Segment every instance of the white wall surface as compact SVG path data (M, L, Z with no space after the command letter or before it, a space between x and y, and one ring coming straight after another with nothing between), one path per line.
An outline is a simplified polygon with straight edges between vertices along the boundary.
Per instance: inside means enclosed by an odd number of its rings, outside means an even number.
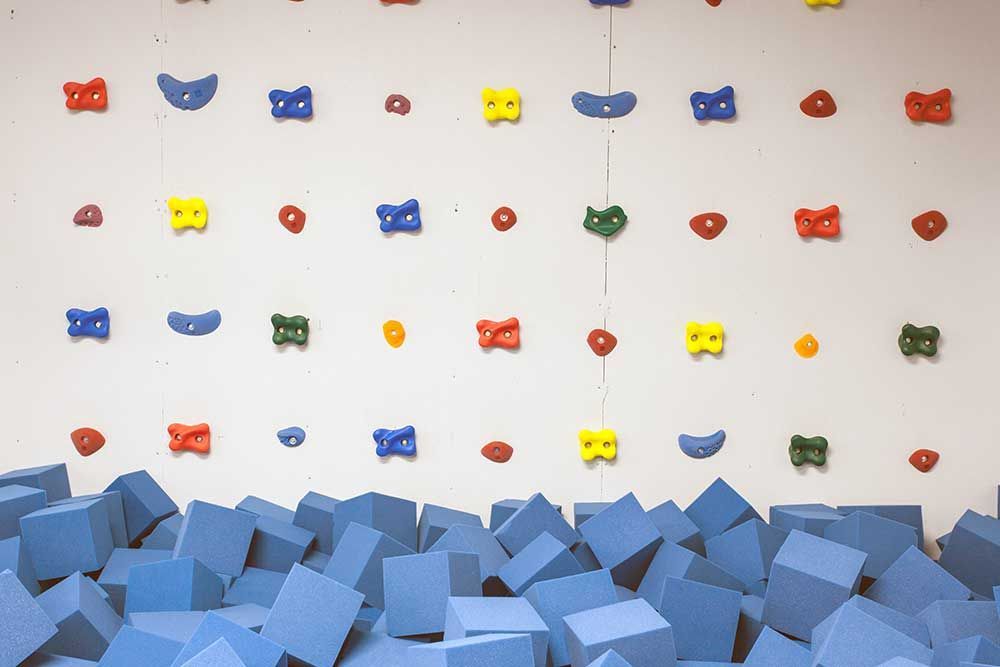
M368 0L7 1L0 23L0 70L6 94L0 133L0 285L6 322L0 329L2 469L67 460L76 493L100 489L119 473L147 467L181 505L196 497L229 505L252 493L291 506L309 488L343 498L371 489L487 513L490 501L542 491L555 503L611 499L633 489L647 508L670 497L684 506L720 474L765 512L769 503L924 503L928 539L947 531L965 507L993 513L997 478L997 230L996 30L1000 5L989 0L845 0L839 9L810 10L799 0L726 0L715 10L700 0L635 0L625 9L594 8L585 0L423 0L409 7ZM218 72L219 92L204 110L183 113L167 105L154 82L160 70L187 80ZM582 117L569 104L574 90L606 91L634 90L640 101L632 115L610 122ZM793 210L832 203L843 208L841 240L804 242L794 232ZM954 123L914 125L903 115L904 94L954 89ZM376 204L419 198L425 227L421 235L385 237L377 230ZM733 123L695 123L687 96L727 84L736 86L738 115ZM310 122L277 122L269 116L268 90L312 85L316 114ZM517 87L523 96L522 121L492 127L482 119L478 93L482 87ZM97 76L108 80L110 105L106 113L71 113L64 108L61 85ZM521 351L484 353L476 344L475 321L513 316L522 321ZM720 358L691 358L684 349L683 326L687 320L721 320L728 336ZM207 458L169 453L165 426L174 421L212 424L214 449ZM171 195L205 197L211 220L204 234L171 231L164 201ZM113 331L106 343L66 337L66 308L109 307ZM618 430L619 460L586 466L577 455L576 431L603 425ZM907 360L895 340L905 322L940 325L943 335L939 358ZM418 428L418 459L377 459L370 431L410 423ZM580 227L586 205L622 204L629 216L627 229L608 243ZM314 326L307 349L278 349L270 342L272 312L307 315ZM828 467L793 469L787 455L788 437L797 432L831 438ZM221 329L202 339L176 335L164 323L167 311L201 312L214 308L224 314ZM703 434L720 428L730 436L721 454L690 460L675 445L679 432ZM925 243L910 230L910 218L932 207L943 211L952 225L938 241ZM797 102L817 87L832 91L840 111L827 121L804 117ZM692 214L721 210L731 221L721 238L705 243L687 228ZM75 454L68 432L84 424L102 430L109 444L90 459ZM603 361L591 354L584 337L606 320L619 348ZM276 222L276 211L293 202L309 215L304 233L293 237ZM106 220L100 229L74 228L72 214L89 201L101 205ZM941 451L939 466L922 476L905 459L921 446ZM485 461L478 449L496 438L517 450L505 466ZM383 342L381 322L401 319L408 339L398 351ZM520 219L506 235L491 228L489 214L506 203ZM791 346L807 330L821 341L819 357L803 361ZM299 449L281 447L274 432L292 424L308 430ZM408 95L414 111L402 118L381 109L390 92Z

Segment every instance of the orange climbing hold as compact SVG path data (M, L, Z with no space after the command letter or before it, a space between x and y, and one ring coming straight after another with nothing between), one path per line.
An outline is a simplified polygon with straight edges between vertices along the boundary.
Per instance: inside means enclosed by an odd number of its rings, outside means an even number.
M193 425L174 423L168 426L168 432L171 437L169 447L172 451L190 451L205 454L210 451L211 435L209 424L204 423Z
M818 89L805 98L800 103L800 110L805 114L814 118L827 118L833 115L837 112L837 106L831 94L824 89Z
M67 108L73 110L101 110L107 107L107 93L105 80L99 76L86 83L68 82L63 85L63 90L66 97L65 103Z
M929 472L936 464L940 457L939 453L933 450L925 449L919 449L914 451L908 459L910 464L919 471L923 473Z
M926 94L913 91L907 94L904 101L906 113L909 119L915 122L943 123L951 119L951 89L945 88L933 93Z
M802 237L808 237L812 236L824 238L837 237L840 233L840 223L839 219L840 211L838 205L833 205L817 210L803 208L798 209L794 215L797 233Z
M593 329L587 337L587 343L595 354L600 357L606 356L614 350L618 342L616 337L609 332L603 329Z
M106 441L104 435L95 429L87 427L82 427L71 432L70 436L75 448L80 455L86 457L95 453L103 447Z
M911 226L916 234L926 241L932 241L939 237L947 228L948 224L946 217L940 211L932 210L924 213L912 219Z
M489 460L498 463L504 463L510 460L513 454L513 448L508 444L501 441L493 441L483 446L480 453Z
M689 224L692 230L700 237L707 240L711 240L718 237L726 227L728 223L727 219L723 214L714 212L707 212L695 216L691 219Z
M405 330L401 322L394 320L388 320L383 325L383 334L386 341L391 347L398 348L404 343L406 334Z
M519 334L519 321L515 316L506 320L498 322L484 319L477 322L476 327L479 334L479 345L484 348L495 347L510 349L518 348L520 343Z
M278 220L287 230L294 234L298 234L303 230L306 219L306 215L301 209L296 206L288 204L282 207L278 213Z
M491 217L492 226L499 231L504 232L512 228L517 223L517 217L515 212L510 208L506 206L502 206L495 211Z
M799 356L805 358L812 358L819 352L819 341L810 333L806 333L794 343L794 349Z

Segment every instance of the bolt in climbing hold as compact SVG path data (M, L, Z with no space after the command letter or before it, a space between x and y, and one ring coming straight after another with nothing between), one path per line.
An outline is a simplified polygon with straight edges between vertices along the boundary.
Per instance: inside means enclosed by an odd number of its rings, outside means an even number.
M293 426L277 431L277 437L280 443L287 447L297 447L303 443L306 437L305 431L299 427Z

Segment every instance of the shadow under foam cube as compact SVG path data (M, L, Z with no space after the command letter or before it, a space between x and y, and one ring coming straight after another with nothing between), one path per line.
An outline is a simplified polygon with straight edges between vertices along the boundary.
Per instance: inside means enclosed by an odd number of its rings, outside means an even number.
M697 525L702 536L706 541L748 520L761 518L754 508L737 492L721 478L717 479L701 493L683 512Z
M52 506L21 517L20 522L22 536L39 580L67 577L77 571L93 572L103 568L114 548L106 500L96 499L73 504Z
M77 572L41 594L36 600L58 629L58 633L44 644L40 650L49 653L95 661L100 659L122 625L122 619L104 600L89 580Z
M932 560L916 547L910 547L891 565L882 574L864 593L865 597L907 615L915 616L936 600L970 600L971 590Z
M236 577L242 575L256 524L256 517L251 514L201 501L193 500L187 507L173 553L174 559L192 555L214 572Z
M583 568L578 560L562 543L547 532L543 532L500 569L499 578L514 595L520 596L531 586L540 581L559 578L584 573Z
M423 553L433 546L440 537L451 527L455 525L464 525L482 527L482 520L478 515L441 506L425 503L422 508L417 528L418 534L418 552Z
M223 592L223 584L219 577L193 556L131 566L128 571L128 580L125 601L125 615L136 612L161 611L202 611L220 608Z
M342 536L323 573L324 575L349 587L363 594L368 605L382 610L385 606L385 600L383 576L383 560L387 558L414 554L413 550L381 532L357 523L351 522Z
M54 502L71 496L70 486L67 469L65 463L54 464L10 471L0 475L0 488L12 485L18 485L46 490L48 503Z
M177 506L150 475L146 470L140 470L117 477L104 491L120 491L124 510L127 536L130 545L134 544L151 532L159 522L179 511Z
M57 633L57 628L49 617L11 571L5 570L0 575L0 620L0 665L14 667L26 659Z
M316 549L328 555L332 554L334 546L333 541L334 512L339 500L325 495L310 491L298 503L293 520L294 525L314 532L316 537L314 545Z
M412 646L407 649L406 667L529 667L533 664L531 638L526 634L488 634L465 638Z
M444 632L446 610L449 597L479 597L482 593L478 556L471 553L445 551L387 558L383 561L386 627L388 635L399 637Z
M868 554L863 571L865 577L878 578L901 555L909 548L918 546L917 533L912 526L861 511L855 511L844 518L827 526L824 530L824 538L851 547Z
M992 596L992 587L1000 583L1000 521L977 513L968 509L954 527L939 560L939 564L975 593L988 598Z
M615 583L634 590L640 583L652 559L663 540L662 535L632 493L629 493L580 525L579 531L600 564L610 570Z
M577 613L565 617L566 639L572 667L585 667L612 648L633 667L675 667L677 662L673 631L669 623L643 599L635 599Z
M562 543L567 549L573 546L579 540L579 536L541 493L536 493L521 507L513 512L494 532L497 539L512 557L522 550L543 532L547 532Z
M528 634L531 638L535 667L546 667L549 630L547 626L528 601L522 598L497 597L487 598L465 597L449 598L446 614L444 641L497 633L504 634Z

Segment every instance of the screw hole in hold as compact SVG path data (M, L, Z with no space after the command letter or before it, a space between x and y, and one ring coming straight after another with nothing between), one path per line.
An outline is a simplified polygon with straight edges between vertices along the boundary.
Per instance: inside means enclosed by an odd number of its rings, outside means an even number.
M693 334L689 337L692 342L696 342L698 340L698 336L697 334Z
M487 107L492 110L493 109L495 108L495 104L493 101L489 101L491 102L488 102Z
M908 344L912 344L913 340L911 339L913 338L907 337L903 340Z
M283 334L285 331L284 326L279 326L278 328L278 332Z
M588 449L592 447L592 442L588 441L586 443L585 441L584 447Z
M391 214L387 214L384 218L387 223L391 223L392 221L392 216Z
M613 215L611 218L612 222L616 224L619 222L619 218L617 215Z
M941 111L942 109L942 105L940 104L936 104L935 106L935 110L937 111Z
M182 440L182 437L180 433L176 433L174 436L174 439L178 441Z
M920 458L921 463L926 463L929 459L929 457L925 455L922 455Z
M186 329L189 331L193 331L195 327L193 323L192 322L188 322L186 326Z
M412 222L413 218L413 215L411 214L406 214L405 216L405 220L408 222Z
M803 219L802 224L806 228L807 227L811 225L812 223L811 219L807 218Z
M929 347L934 343L929 339L925 339L924 341L924 345L927 347Z
M189 101L191 96L189 92L186 91L182 93L182 99L185 101Z
M297 328L295 332L297 336L301 336L303 334L303 330L301 328Z
M294 446L298 444L298 441L296 437L292 436L288 439L290 445Z
M392 105L393 107L398 108L401 106L401 101L397 99L395 100L393 100Z
M84 445L89 445L90 441L90 440L89 436L84 435L81 440Z
M705 102L701 102L697 105L700 110L704 110L708 107L707 106Z
M698 450L698 453L703 455L705 453L705 449L702 447L698 447L697 452Z
M194 216L197 217L201 217L201 211L196 209L195 211L194 209Z
M204 438L204 437L200 435L196 435L195 438L196 442L200 443L203 442Z
M491 337L492 337L493 333L492 330L486 329L485 331L484 329L483 335L488 338Z
M815 104L817 108L820 108L824 106L824 102L822 98L817 98Z
M506 108L510 110L514 109L514 105L513 101L508 101L506 104Z
M603 105L602 109L604 113L610 113L611 109L611 106L607 104Z
M382 439L379 444L382 447L388 447L388 442L386 439Z
M914 105L913 104L915 110L920 110L922 107L922 103L920 102L915 102Z
M825 219L823 223L825 227L829 227L831 226L831 222L829 219Z
M499 456L500 452L500 448L498 447L494 447L492 451L495 456Z
M599 223L599 217L597 216L593 216L592 219L592 223L596 225L597 224Z
M297 102L297 107L301 109L305 107L305 102L301 100Z
M609 449L611 445L610 442L605 442L604 441L603 446L605 449Z
M712 342L716 342L718 338L716 335L710 335L710 341Z
M727 107L727 103L724 101L723 101L719 103L720 108L722 109L726 109Z
M73 92L72 94L72 98L75 100L79 99L79 93L77 92Z
M600 345L604 345L605 341L605 340L603 336L599 336L597 339L598 344Z
M503 334L504 338L511 338L512 334L512 332L510 331L505 331Z
M177 210L175 213L175 217L180 218L184 215L183 214L181 210Z
M100 321L95 321L94 324L95 328L101 328L103 325L104 324Z
M294 222L296 216L295 216L294 212L291 212L287 214L286 219L290 222Z
M81 320L77 319L75 320L74 321L74 325L78 327L82 325Z
M817 449L814 449L813 452L814 456L818 456L817 457L821 455L821 450Z

